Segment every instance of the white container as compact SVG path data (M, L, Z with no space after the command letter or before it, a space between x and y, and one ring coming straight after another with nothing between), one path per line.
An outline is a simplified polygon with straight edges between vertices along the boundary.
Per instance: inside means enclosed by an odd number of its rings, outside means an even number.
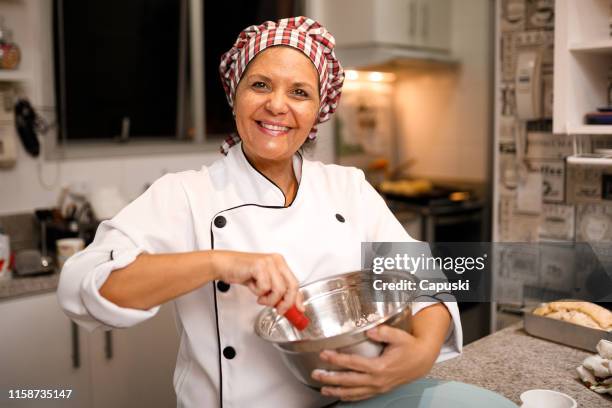
M64 238L56 241L57 251L57 260L60 271L63 267L63 266L67 259L76 253L84 249L85 244L83 239L79 238Z
M8 235L4 233L5 232L0 228L0 280L10 279L10 272L9 268L10 264L10 240Z
M568 395L552 390L534 389L522 393L520 396L522 403L521 408L577 408L577 404L575 400Z

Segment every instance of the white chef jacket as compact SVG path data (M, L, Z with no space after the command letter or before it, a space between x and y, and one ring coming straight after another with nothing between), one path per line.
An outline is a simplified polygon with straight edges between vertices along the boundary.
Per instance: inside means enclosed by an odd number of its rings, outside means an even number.
M227 156L200 170L165 175L112 219L101 224L91 245L68 260L62 270L58 291L60 304L70 318L87 329L128 327L153 317L160 306L145 311L120 307L100 296L99 289L112 271L127 266L141 253L170 253L214 249L282 254L300 283L361 268L361 242L372 241L402 242L414 241L392 214L383 200L365 179L362 170L306 160L299 154L294 155L293 164L300 185L292 205L284 207L285 199L283 191L251 165L239 144L231 148ZM257 406L284 406L305 407L322 406L332 401L299 383L284 365L278 352L255 334L253 328L255 317L262 308L244 286L212 282L174 300L180 339L174 382L178 407L246 407L257 401ZM438 362L458 355L462 346L462 331L456 303L445 303L453 319L453 324L439 357ZM413 314L433 303L413 302Z

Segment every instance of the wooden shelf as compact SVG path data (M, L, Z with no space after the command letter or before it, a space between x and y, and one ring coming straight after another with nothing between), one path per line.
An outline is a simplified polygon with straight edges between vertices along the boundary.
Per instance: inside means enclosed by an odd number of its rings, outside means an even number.
M29 72L26 72L22 70L0 70L0 82L26 82L31 80L31 76Z
M612 38L596 41L581 43L575 43L570 45L569 50L572 52L595 53L608 54L612 55Z
M612 125L568 125L568 134L583 135L612 135Z

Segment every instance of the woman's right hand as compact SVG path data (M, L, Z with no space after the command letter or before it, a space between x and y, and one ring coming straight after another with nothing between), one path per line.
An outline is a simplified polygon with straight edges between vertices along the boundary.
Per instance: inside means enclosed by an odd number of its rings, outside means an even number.
M284 315L289 308L295 304L300 311L304 311L301 294L298 290L299 286L298 282L282 255L273 253L266 254L216 250L212 253L215 279L231 284L241 284L246 286L251 292L257 296L257 303L268 306L275 307L279 314Z

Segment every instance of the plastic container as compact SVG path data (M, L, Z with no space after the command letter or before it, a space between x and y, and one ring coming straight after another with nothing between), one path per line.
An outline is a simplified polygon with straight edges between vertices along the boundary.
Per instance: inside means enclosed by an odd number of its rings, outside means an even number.
M0 230L0 280L10 279L10 269L9 271L10 263L10 241L9 237L1 227Z

